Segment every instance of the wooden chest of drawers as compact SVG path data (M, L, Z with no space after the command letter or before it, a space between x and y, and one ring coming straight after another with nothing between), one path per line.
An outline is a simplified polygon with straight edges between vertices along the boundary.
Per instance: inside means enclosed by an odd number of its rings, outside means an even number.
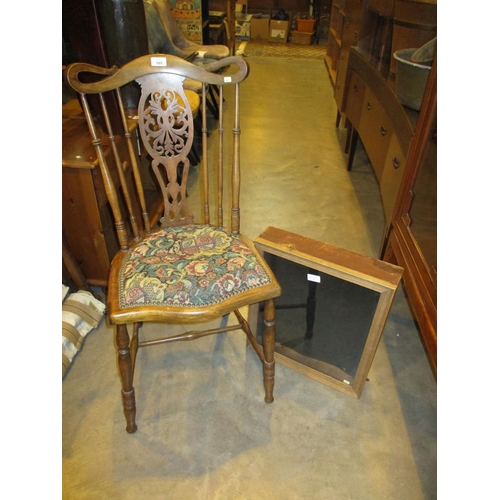
M62 231L70 251L73 255L90 285L106 287L110 262L118 250L119 246L115 231L113 218L104 188L102 177L83 112L77 100L73 100L62 107ZM152 222L157 220L162 207L159 194L151 180L146 194ZM118 185L118 175L109 142L103 144L104 154L111 168L116 185ZM121 137L115 136L120 158L124 159L128 158L125 140ZM134 135L137 125L131 119L128 130ZM136 220L142 220L137 206ZM130 167L126 172L126 177L130 179Z

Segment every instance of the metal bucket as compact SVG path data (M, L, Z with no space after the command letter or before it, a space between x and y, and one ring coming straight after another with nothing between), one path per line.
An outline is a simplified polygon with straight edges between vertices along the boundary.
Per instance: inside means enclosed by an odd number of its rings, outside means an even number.
M417 49L414 48L410 49L404 49L396 51L393 56L396 61L395 86L396 95L402 104L412 109L419 111L421 107L422 99L430 71L430 65L419 64L411 61L411 57Z

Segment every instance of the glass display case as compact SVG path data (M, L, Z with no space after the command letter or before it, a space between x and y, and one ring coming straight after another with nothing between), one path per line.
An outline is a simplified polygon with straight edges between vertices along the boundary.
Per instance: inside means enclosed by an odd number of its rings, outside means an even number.
M254 242L269 264L282 288L282 295L275 300L276 312L276 336L275 357L278 362L355 398L360 397L389 313L403 271L400 267L276 228L269 227ZM251 315L251 324L257 332L257 340L261 341L262 320L254 307Z

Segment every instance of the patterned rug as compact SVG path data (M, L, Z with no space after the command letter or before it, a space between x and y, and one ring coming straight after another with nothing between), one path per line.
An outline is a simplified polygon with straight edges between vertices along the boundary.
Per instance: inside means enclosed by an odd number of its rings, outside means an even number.
M251 57L269 57L295 59L304 59L323 60L326 53L326 45L320 45L314 44L308 45L304 45L285 43L261 43L248 41L250 42L239 42L237 48L237 52L243 51L244 56Z

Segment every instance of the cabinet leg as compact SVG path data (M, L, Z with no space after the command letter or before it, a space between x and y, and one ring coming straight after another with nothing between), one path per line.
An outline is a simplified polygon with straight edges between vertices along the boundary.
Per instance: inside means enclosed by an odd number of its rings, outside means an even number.
M347 170L350 171L352 167L354 156L356 149L359 136L358 132L357 131L354 127L350 127L352 128L351 134L352 136L350 142L349 148Z
M346 132L347 130L346 141L344 151L345 155L349 153L352 140L352 132L353 128L351 123L347 118L346 120Z

